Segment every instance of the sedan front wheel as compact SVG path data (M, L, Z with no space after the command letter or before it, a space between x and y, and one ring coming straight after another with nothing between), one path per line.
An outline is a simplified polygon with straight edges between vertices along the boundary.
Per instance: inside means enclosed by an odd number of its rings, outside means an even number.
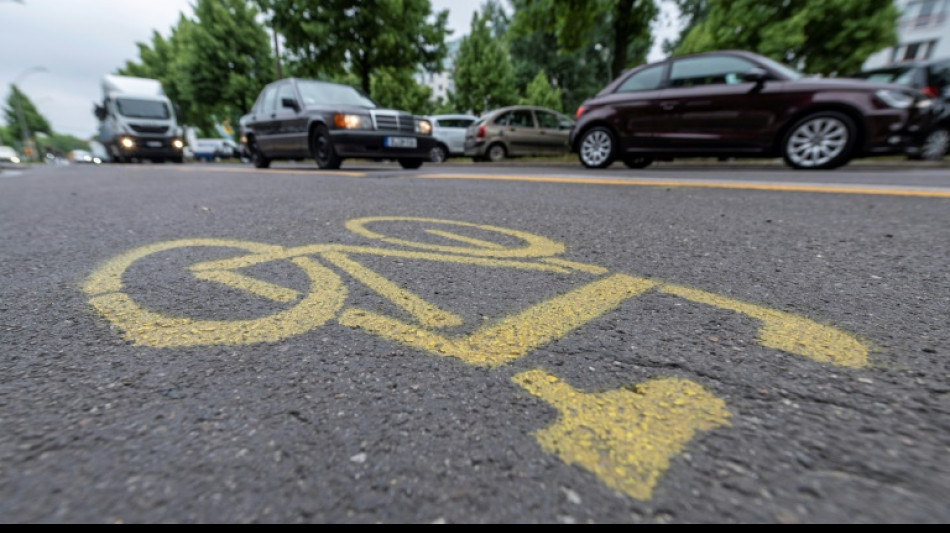
M856 138L856 128L851 118L839 112L818 112L803 118L790 129L782 144L782 155L787 164L796 169L820 170L839 168L851 160Z
M615 161L615 154L617 149L616 144L615 137L609 129L602 127L596 127L586 132L582 138L579 147L579 158L582 164L588 168L601 169L609 167Z

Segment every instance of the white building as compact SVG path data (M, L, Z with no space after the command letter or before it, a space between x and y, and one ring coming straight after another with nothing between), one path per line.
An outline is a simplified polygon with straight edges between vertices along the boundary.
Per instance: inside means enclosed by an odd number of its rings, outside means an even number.
M428 86L432 91L432 101L447 101L449 93L454 92L455 88L453 75L455 58L458 52L461 41L461 38L447 43L448 52L443 64L443 70L440 72L432 72L424 71L416 75L416 81L421 85Z
M895 0L902 14L898 28L899 45L891 47L875 54L868 59L864 66L865 69L873 69L900 62L950 58L950 0Z

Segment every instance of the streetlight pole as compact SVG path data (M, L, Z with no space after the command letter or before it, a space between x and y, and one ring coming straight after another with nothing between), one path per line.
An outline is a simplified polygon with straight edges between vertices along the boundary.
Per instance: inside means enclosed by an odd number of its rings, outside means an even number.
M22 107L22 100L25 96L24 92L21 90L20 85L21 80L30 74L41 72L48 72L44 67L33 67L21 73L14 82L14 86L17 93L15 96L16 110L20 126L23 143L24 156L29 144L31 134ZM30 156L32 159L32 148L30 148L31 153Z

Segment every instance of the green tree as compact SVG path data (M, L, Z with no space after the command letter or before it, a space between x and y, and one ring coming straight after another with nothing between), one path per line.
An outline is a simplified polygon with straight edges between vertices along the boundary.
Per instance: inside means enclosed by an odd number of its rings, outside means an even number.
M456 109L470 111L478 115L487 110L513 104L518 101L518 93L515 83L514 73L508 51L501 41L493 38L487 18L477 13L473 17L470 33L461 41L455 61L454 76L455 90L450 96L450 101Z
M198 0L194 7L195 20L181 48L183 53L178 59L178 75L184 75L185 82L181 84L182 96L194 103L196 110L220 122L226 119L235 127L242 115L249 111L264 86L274 80L275 73L269 36L264 26L256 20L261 13L256 6L247 0Z
M371 84L373 99L382 107L402 110L416 114L429 114L433 108L432 91L429 87L419 85L407 69L381 68L376 71L372 77Z
M125 66L116 72L121 75L158 79L162 84L166 94L181 112L178 118L180 123L206 128L211 125L206 113L191 97L189 91L190 73L185 61L191 49L191 36L194 22L181 14L176 26L172 28L170 36L167 40L157 32L153 32L151 44L137 43L139 50L139 62L127 61Z
M430 71L439 71L446 52L445 38L451 33L447 28L448 10L433 14L430 0L259 0L259 4L268 11L272 25L283 38L286 52L291 56L296 74L310 77L329 78L344 69L357 75L360 81L359 87L369 95L372 91L372 74L382 67L415 72L420 66Z
M531 105L544 107L558 111L563 111L562 106L561 90L552 86L544 70L541 70L527 87L524 95L519 102L521 105Z
M38 133L52 134L52 130L49 122L37 109L33 103L15 84L10 84L11 91L7 99L4 111L8 134L16 140L16 144L22 150L22 141L24 134L21 124L18 109L18 103L23 116L29 134L34 136Z
M540 70L545 70L552 85L561 91L563 110L573 110L604 87L617 73L612 71L610 64L609 48L605 48L605 36L609 34L609 22L605 19L595 20L587 36L580 40L588 44L575 50L566 50L558 44L558 36L554 27L556 16L553 12L553 1L513 0L514 12L507 36L517 87L525 87L534 80Z
M652 46L652 22L657 18L659 11L655 0L533 0L513 2L517 11L525 11L531 29L552 31L557 38L558 48L565 52L575 52L599 44L610 54L611 72L616 75L628 68L644 62ZM601 28L598 39L592 41L592 30Z
M0 126L0 146L12 146L16 145L16 139L11 133L9 128L4 126Z
M676 50L677 54L707 51L728 48L739 48L757 52L795 67L807 73L833 75L858 71L869 56L882 49L897 43L896 29L899 13L893 0L793 0L772 3L755 0L710 0L706 18L689 32Z

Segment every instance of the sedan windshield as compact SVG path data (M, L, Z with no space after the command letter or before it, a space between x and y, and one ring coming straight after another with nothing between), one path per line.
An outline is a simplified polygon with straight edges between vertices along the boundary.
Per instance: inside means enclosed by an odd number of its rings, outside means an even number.
M377 108L377 104L354 88L349 86L323 82L309 81L299 81L298 88L305 106L335 106L360 107L372 109Z
M771 70L777 73L788 80L798 80L806 77L804 74L788 66L763 56L760 60Z
M168 106L162 101L121 98L116 100L117 107L120 114L126 117L135 118L165 120L169 119L171 115Z

